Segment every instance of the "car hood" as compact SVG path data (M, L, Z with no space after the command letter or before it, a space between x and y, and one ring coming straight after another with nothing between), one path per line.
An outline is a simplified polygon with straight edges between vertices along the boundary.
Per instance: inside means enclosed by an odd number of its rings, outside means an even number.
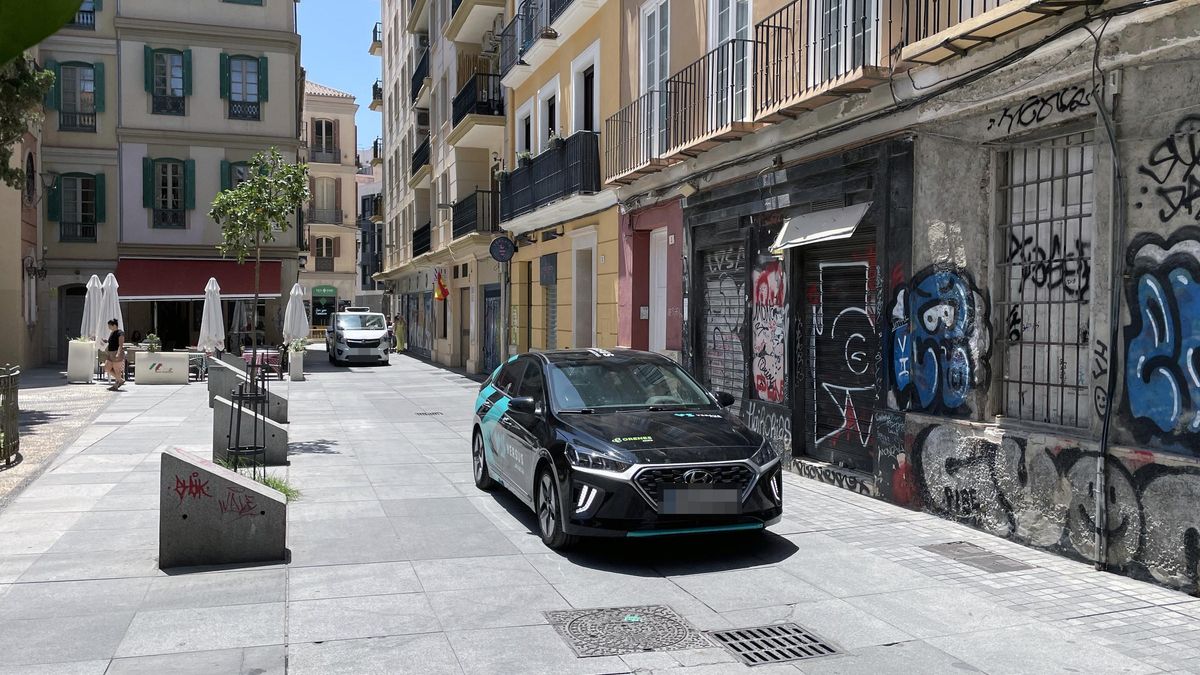
M364 340L381 339L386 335L386 329L342 329L341 332L346 339Z
M632 453L641 464L726 461L746 459L753 455L761 445L762 438L731 415L722 411L705 410L685 412L659 411L624 411L612 413L580 414L566 414L558 416L568 441L577 440L585 445L614 447Z

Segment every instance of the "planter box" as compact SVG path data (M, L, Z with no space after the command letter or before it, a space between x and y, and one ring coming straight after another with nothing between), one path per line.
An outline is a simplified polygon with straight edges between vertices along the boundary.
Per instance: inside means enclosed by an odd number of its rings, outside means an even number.
M293 381L304 381L304 374L303 370L304 358L304 352L289 352L289 378Z
M67 375L69 383L90 383L93 379L98 361L98 353L96 345L93 341L84 342L72 340L68 342L68 364Z
M187 384L189 380L189 354L185 352L140 352L137 357L136 370L136 383L140 385L181 384Z

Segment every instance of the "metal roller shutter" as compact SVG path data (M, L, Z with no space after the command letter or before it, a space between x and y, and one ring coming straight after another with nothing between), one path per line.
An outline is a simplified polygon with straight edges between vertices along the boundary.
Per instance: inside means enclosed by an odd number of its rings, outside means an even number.
M552 350L557 349L558 313L557 285L548 285L543 287L546 305L545 307L546 315L546 350Z
M725 391L740 399L734 411L740 409L740 400L745 390L746 373L745 364L745 317L747 302L745 290L746 276L745 250L742 244L727 247L699 251L703 272L703 286L701 290L699 364L703 381L714 391Z

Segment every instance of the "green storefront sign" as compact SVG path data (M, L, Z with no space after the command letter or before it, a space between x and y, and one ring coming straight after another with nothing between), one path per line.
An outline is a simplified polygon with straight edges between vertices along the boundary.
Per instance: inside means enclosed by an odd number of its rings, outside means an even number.
M337 297L337 291L336 287L328 285L320 285L312 287L312 297Z

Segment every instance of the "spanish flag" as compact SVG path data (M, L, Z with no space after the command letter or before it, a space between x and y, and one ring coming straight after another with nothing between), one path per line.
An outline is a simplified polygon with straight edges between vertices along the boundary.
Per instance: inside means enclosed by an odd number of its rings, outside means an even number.
M435 277L434 300L443 301L448 297L449 292L443 281L441 270L435 270Z

